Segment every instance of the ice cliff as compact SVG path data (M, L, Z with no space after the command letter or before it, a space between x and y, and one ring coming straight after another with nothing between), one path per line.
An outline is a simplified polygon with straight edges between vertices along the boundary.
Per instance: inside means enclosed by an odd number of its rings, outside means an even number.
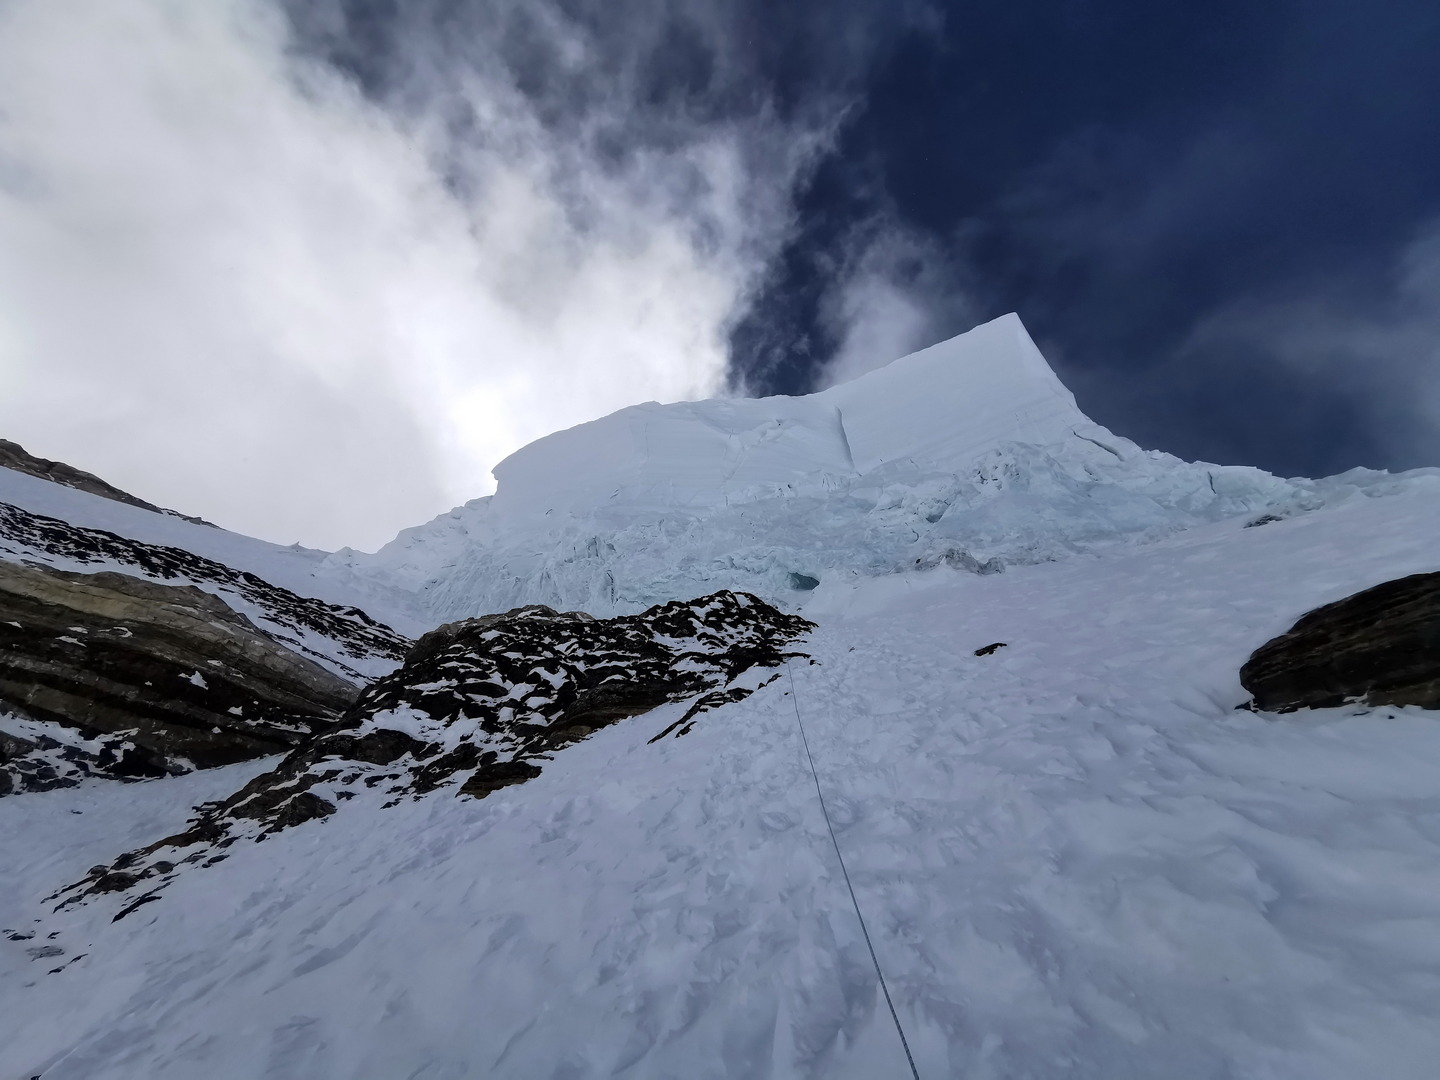
M497 492L403 533L374 556L340 553L330 561L334 570L416 598L416 617L433 623L535 602L607 615L636 612L654 603L725 588L743 589L783 602L818 586L946 563L980 572L1044 561L1114 543L1147 540L1236 513L1287 515L1374 480L1369 474L1327 484L1281 480L1255 468L1187 463L1165 453L1143 450L1086 418L1013 313L829 390L807 396L638 405L531 443L496 466Z

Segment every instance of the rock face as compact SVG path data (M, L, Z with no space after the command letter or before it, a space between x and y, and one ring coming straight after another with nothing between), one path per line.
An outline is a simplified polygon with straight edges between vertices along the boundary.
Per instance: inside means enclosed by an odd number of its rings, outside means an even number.
M805 655L785 649L814 625L776 610L753 596L726 591L696 600L659 605L641 614L605 620L534 606L443 626L420 639L401 668L369 687L340 726L312 739L226 800L204 806L186 831L102 866L67 891L70 904L97 893L135 889L121 915L148 901L185 864L218 862L230 845L334 814L353 800L391 804L442 792L475 798L540 775L542 762L596 730L671 702L689 701L689 706L648 741L687 734L700 714L744 698L775 678L784 660Z
M1241 684L1253 695L1255 707L1265 711L1286 712L1305 707L1332 707L1357 699L1371 705L1411 705L1440 709L1440 573L1425 573L1386 582L1305 614L1288 632L1258 648L1241 669Z
M211 523L157 506L127 493L92 474L63 463L37 457L29 453L21 445L0 438L0 466L102 497L154 512L181 518L192 523L214 527Z
M135 541L104 530L83 527L0 502L0 557L35 563L62 562L68 566L119 566L138 577L167 582L204 582L251 611L265 633L283 645L311 656L356 684L368 681L357 668L379 658L387 670L406 653L412 642L359 609L339 606L296 594L252 574L178 548Z
M220 765L285 751L338 720L357 698L358 688L271 639L217 597L192 586L170 586L115 573L82 574L0 562L0 707L34 721L55 723L81 736L69 744L71 763L93 751L95 771L126 777L167 774ZM11 777L10 787L36 787L61 777L25 767L37 750L59 751L29 733L12 733L0 746L0 764Z

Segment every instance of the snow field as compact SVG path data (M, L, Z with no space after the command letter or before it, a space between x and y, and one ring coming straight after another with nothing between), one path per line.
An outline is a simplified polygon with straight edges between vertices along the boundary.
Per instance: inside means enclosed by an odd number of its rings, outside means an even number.
M856 619L873 630L825 690L800 669L801 695L827 702L807 724L827 790L842 789L859 817L840 839L869 921L923 1076L1036 1077L1432 1077L1440 1042L1433 1004L1440 976L1440 722L1419 710L1265 718L1231 711L1244 697L1235 674L1246 653L1306 609L1389 576L1433 567L1434 502L1418 499L1408 505L1363 506L1251 531L1222 525L1119 559L1046 566L924 591L897 580L889 603ZM858 717L876 718L904 748L877 753L877 738ZM1010 646L980 659L971 650L999 639Z
M1389 577L1437 568L1440 500L1423 485L1246 530L1234 519L1147 546L979 576L944 568L819 587L803 612L821 625L792 677L838 837L921 1073L925 1078L1430 1078L1440 1057L1440 721L1418 710L1330 711L1275 718L1240 712L1239 663L1303 611ZM851 1078L902 1077L906 1067L829 844L783 680L704 717L687 737L645 745L684 705L621 723L559 753L538 779L474 803L447 794L295 828L176 881L161 899L116 924L103 901L36 923L80 961L51 977L16 944L0 939L0 1016L16 1018L0 1047L0 1074L60 1080L235 1078ZM137 786L101 785L0 801L5 925L42 914L39 898L105 857L176 828L213 773ZM986 658L972 651L997 640L1009 644Z

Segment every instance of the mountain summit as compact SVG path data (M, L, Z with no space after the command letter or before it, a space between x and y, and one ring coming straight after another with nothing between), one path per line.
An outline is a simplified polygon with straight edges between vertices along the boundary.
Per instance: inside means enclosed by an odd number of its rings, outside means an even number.
M375 555L340 557L346 571L416 598L415 618L442 621L532 603L624 615L675 598L731 587L789 602L801 591L947 563L986 573L1151 538L1239 514L1286 516L1369 481L1357 473L1349 487L1279 479L1255 468L1196 464L1138 446L1089 421L1050 368L1015 315L1008 315L839 386L810 396L637 405L536 441L496 466L497 491L397 537Z
M0 1019L0 1075L62 1080L386 1080L979 1078L1431 1078L1440 1049L1434 1004L1440 931L1440 744L1432 644L1440 621L1440 469L1294 480L1147 451L1087 420L1012 315L810 397L639 405L536 441L497 466L498 489L365 554L282 548L67 485L62 467L0 474Z
M797 398L731 399L660 405L648 402L546 437L518 451L496 467L495 512L516 518L553 513L640 516L679 509L698 512L755 500L788 488L840 483L896 463L954 469L1005 443L1055 444L1073 436L1077 428L1094 429L1041 356L1017 316L1011 314L824 392Z

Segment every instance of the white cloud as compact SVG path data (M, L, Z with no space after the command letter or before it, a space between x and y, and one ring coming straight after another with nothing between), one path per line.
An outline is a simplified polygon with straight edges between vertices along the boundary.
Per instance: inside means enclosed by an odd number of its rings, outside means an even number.
M840 350L824 369L825 385L834 385L848 381L933 343L929 338L932 321L929 313L913 294L882 277L862 277L848 283L842 294L842 315L846 329Z
M401 528L490 489L489 466L528 440L639 400L702 397L722 385L726 325L768 248L783 233L789 187L824 132L787 128L758 113L750 123L693 123L668 145L601 167L589 143L547 133L499 64L437 73L406 111L379 107L329 68L301 56L279 11L259 0L11 0L0 18L0 434L99 474L143 497L279 542L375 547ZM466 104L474 130L458 141L442 121L441 98ZM568 44L573 64L585 64L583 44ZM624 86L606 109L625 110Z
M842 383L976 325L980 319L966 292L946 269L945 259L932 242L899 224L891 215L882 212L875 217L841 260L840 278L844 283L829 319L840 340L840 347L823 371L825 386Z

